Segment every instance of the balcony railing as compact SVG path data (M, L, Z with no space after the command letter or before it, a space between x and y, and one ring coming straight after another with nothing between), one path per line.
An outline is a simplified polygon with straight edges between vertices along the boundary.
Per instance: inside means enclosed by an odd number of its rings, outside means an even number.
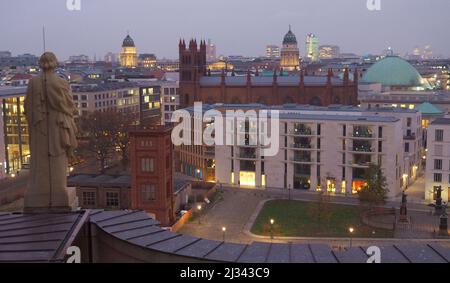
M373 133L365 131L354 131L353 133L353 137L369 138L373 138L374 137Z
M240 158L251 159L256 159L256 155L257 156L255 152L240 152L239 156Z
M311 144L297 143L293 143L292 146L294 148L308 149L312 148L312 145Z
M354 147L349 149L352 151L357 152L374 152L374 151L371 147L365 146L352 146Z
M290 160L297 162L314 162L312 158L310 157L303 157L295 156Z
M314 132L310 129L312 128L295 128L289 132L294 135L303 135L307 136L314 135Z
M414 140L416 139L416 135L415 133L411 133L408 135L409 134L405 135L404 136L404 140Z

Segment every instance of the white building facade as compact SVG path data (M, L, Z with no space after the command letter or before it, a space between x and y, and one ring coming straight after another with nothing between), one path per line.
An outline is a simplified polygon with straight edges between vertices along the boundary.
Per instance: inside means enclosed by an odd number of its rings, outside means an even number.
M370 163L380 164L387 180L390 197L398 196L416 176L410 173L413 167L418 168L421 157L415 151L412 166L410 154L405 154L404 135L409 125L417 132L417 127L412 125L412 120L420 122L420 113L416 111L404 111L400 109L389 111L376 112L370 109L362 110L358 108L345 106L321 107L298 105L269 106L259 105L229 105L217 104L203 108L220 110L223 114L227 111L240 109L244 111L253 109L257 112L261 110L279 110L280 115L278 132L279 150L274 156L266 156L262 154L263 145L249 142L250 137L259 135L257 124L250 120L235 124L232 139L236 141L233 145L215 145L214 150L215 181L224 184L258 189L271 188L323 191L339 194L352 194L358 192L365 183L364 174ZM243 135L245 144L238 144L237 139ZM245 129L245 134L239 134L239 129ZM412 119L408 125L408 115ZM224 136L231 134L225 130Z
M427 141L428 145L426 159L425 182L425 200L433 203L436 199L436 193L439 188L442 190L441 196L444 202L448 202L450 199L450 118L439 118L430 123L427 133Z

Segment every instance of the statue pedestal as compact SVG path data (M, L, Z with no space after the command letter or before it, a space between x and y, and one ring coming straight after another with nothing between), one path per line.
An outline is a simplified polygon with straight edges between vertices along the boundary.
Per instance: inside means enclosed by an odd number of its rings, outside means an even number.
M42 213L65 212L71 212L77 210L79 205L75 187L70 187L65 189L65 191L52 194L51 204L50 202L48 194L31 194L25 195L25 200L24 213Z

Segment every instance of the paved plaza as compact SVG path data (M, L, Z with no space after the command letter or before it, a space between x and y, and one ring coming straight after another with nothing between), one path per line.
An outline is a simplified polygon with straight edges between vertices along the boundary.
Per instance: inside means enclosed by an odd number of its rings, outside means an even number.
M251 234L249 231L253 222L262 206L265 201L275 198L282 198L286 199L290 196L281 190L268 190L264 191L252 189L244 189L224 187L221 198L205 211L202 212L200 222L196 219L186 224L179 232L204 238L218 240L223 240L224 235L221 228L226 227L225 237L226 241L241 243L250 243L256 241L268 242L269 241L277 242L308 243L323 243L330 244L335 247L345 247L349 245L349 238L314 238L294 237L276 238L272 240L268 237L264 237ZM411 217L411 223L398 228L395 233L395 239L379 239L375 238L357 239L352 239L353 244L364 246L372 245L416 243L425 243L438 242L441 244L450 246L450 240L442 239L433 239L433 232L438 226L438 217L430 214L431 208L422 203L416 202L408 203L409 214ZM291 199L309 201L313 201L317 199L316 193L294 191L290 194ZM360 202L354 197L335 196L331 198L331 202L336 203L352 205L356 205ZM388 207L399 207L400 203L396 201L386 203Z

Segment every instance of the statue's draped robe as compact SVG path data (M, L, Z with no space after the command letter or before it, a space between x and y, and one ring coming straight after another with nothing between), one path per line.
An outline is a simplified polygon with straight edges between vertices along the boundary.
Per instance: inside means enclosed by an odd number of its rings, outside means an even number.
M24 105L29 128L31 161L30 178L27 192L25 196L25 208L42 207L66 207L70 205L66 191L68 160L77 145L76 136L76 126L74 122L74 116L76 109L72 99L68 82L59 77L51 71L30 80Z

